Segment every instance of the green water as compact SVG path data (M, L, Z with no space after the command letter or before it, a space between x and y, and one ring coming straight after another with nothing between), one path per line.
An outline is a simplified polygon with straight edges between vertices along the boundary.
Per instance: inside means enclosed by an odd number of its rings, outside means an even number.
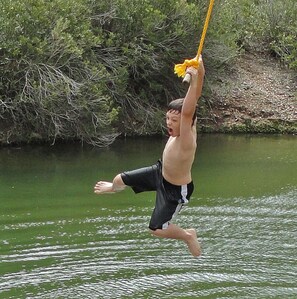
M42 146L0 149L0 298L216 298L297 298L297 141L295 136L246 136L204 135L199 138L198 150L193 170L195 189L190 205L182 211L177 221L182 227L194 227L198 230L203 249L203 256L197 260L191 257L183 244L177 241L153 238L146 230L154 202L154 193L135 194L129 188L120 194L97 196L93 194L93 186L98 179L110 180L118 172L152 164L159 158L166 140L154 138L118 141L108 149L98 149L74 145Z

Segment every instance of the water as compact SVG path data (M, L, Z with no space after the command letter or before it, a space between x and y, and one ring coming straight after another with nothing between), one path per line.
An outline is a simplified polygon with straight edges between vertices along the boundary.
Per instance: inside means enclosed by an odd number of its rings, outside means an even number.
M0 153L0 298L187 298L297 298L297 155L296 136L238 136L204 135L199 138L199 146L193 172L196 187L190 205L183 210L177 221L182 227L197 227L204 255L197 259L192 258L184 245L179 241L159 239L151 236L146 230L154 201L154 193L143 193L136 196L129 188L120 194L97 196L93 194L93 186L98 179L110 180L118 172L154 163L160 156L165 140L151 139L119 141L108 149L82 148L78 145L61 145L49 148L40 146L16 148L1 148Z

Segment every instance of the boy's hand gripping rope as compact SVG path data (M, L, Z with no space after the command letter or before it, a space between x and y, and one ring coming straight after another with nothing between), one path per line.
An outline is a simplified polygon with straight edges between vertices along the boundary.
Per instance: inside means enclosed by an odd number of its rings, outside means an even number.
M200 41L196 57L195 58L190 60L186 59L183 63L184 64L176 64L174 68L174 73L175 73L180 77L184 77L183 82L189 83L191 79L191 75L186 73L186 69L191 66L198 68L198 60L202 52L203 47L206 34L210 19L214 3L214 0L210 0L210 1L204 25L203 30Z

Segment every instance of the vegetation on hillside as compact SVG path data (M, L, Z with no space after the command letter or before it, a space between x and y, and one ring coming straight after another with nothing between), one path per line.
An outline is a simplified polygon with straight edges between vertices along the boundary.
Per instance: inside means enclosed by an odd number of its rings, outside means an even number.
M70 140L78 140L100 146L110 144L118 134L133 134L142 135L162 132L163 109L167 102L184 94L184 88L173 72L174 64L195 56L209 1L187 0L67 0L2 0L0 11L1 30L0 37L0 143L41 141ZM222 0L216 2L204 50L204 57L207 62L210 73L217 73L229 63L235 55L241 51L263 51L275 55L292 69L297 69L297 4L295 0ZM206 88L206 96L212 92Z

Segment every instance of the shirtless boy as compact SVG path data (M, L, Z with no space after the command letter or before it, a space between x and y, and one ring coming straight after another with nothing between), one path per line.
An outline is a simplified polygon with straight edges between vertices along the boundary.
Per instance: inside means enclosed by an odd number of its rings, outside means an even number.
M191 168L195 157L197 133L196 132L196 105L201 95L205 72L202 58L200 55L198 69L190 67L186 70L191 76L191 82L184 99L175 100L169 103L168 110L166 114L166 123L168 130L170 136L165 146L162 157L155 165L131 171L124 172L115 176L112 182L100 181L95 184L94 191L97 194L112 193L124 190L126 186L129 186L137 193L145 191L156 191L156 201L154 210L152 214L149 226L151 233L157 237L181 240L186 243L191 254L196 257L202 254L195 229L184 229L170 222L179 212L183 205L187 204L194 189L191 173Z

